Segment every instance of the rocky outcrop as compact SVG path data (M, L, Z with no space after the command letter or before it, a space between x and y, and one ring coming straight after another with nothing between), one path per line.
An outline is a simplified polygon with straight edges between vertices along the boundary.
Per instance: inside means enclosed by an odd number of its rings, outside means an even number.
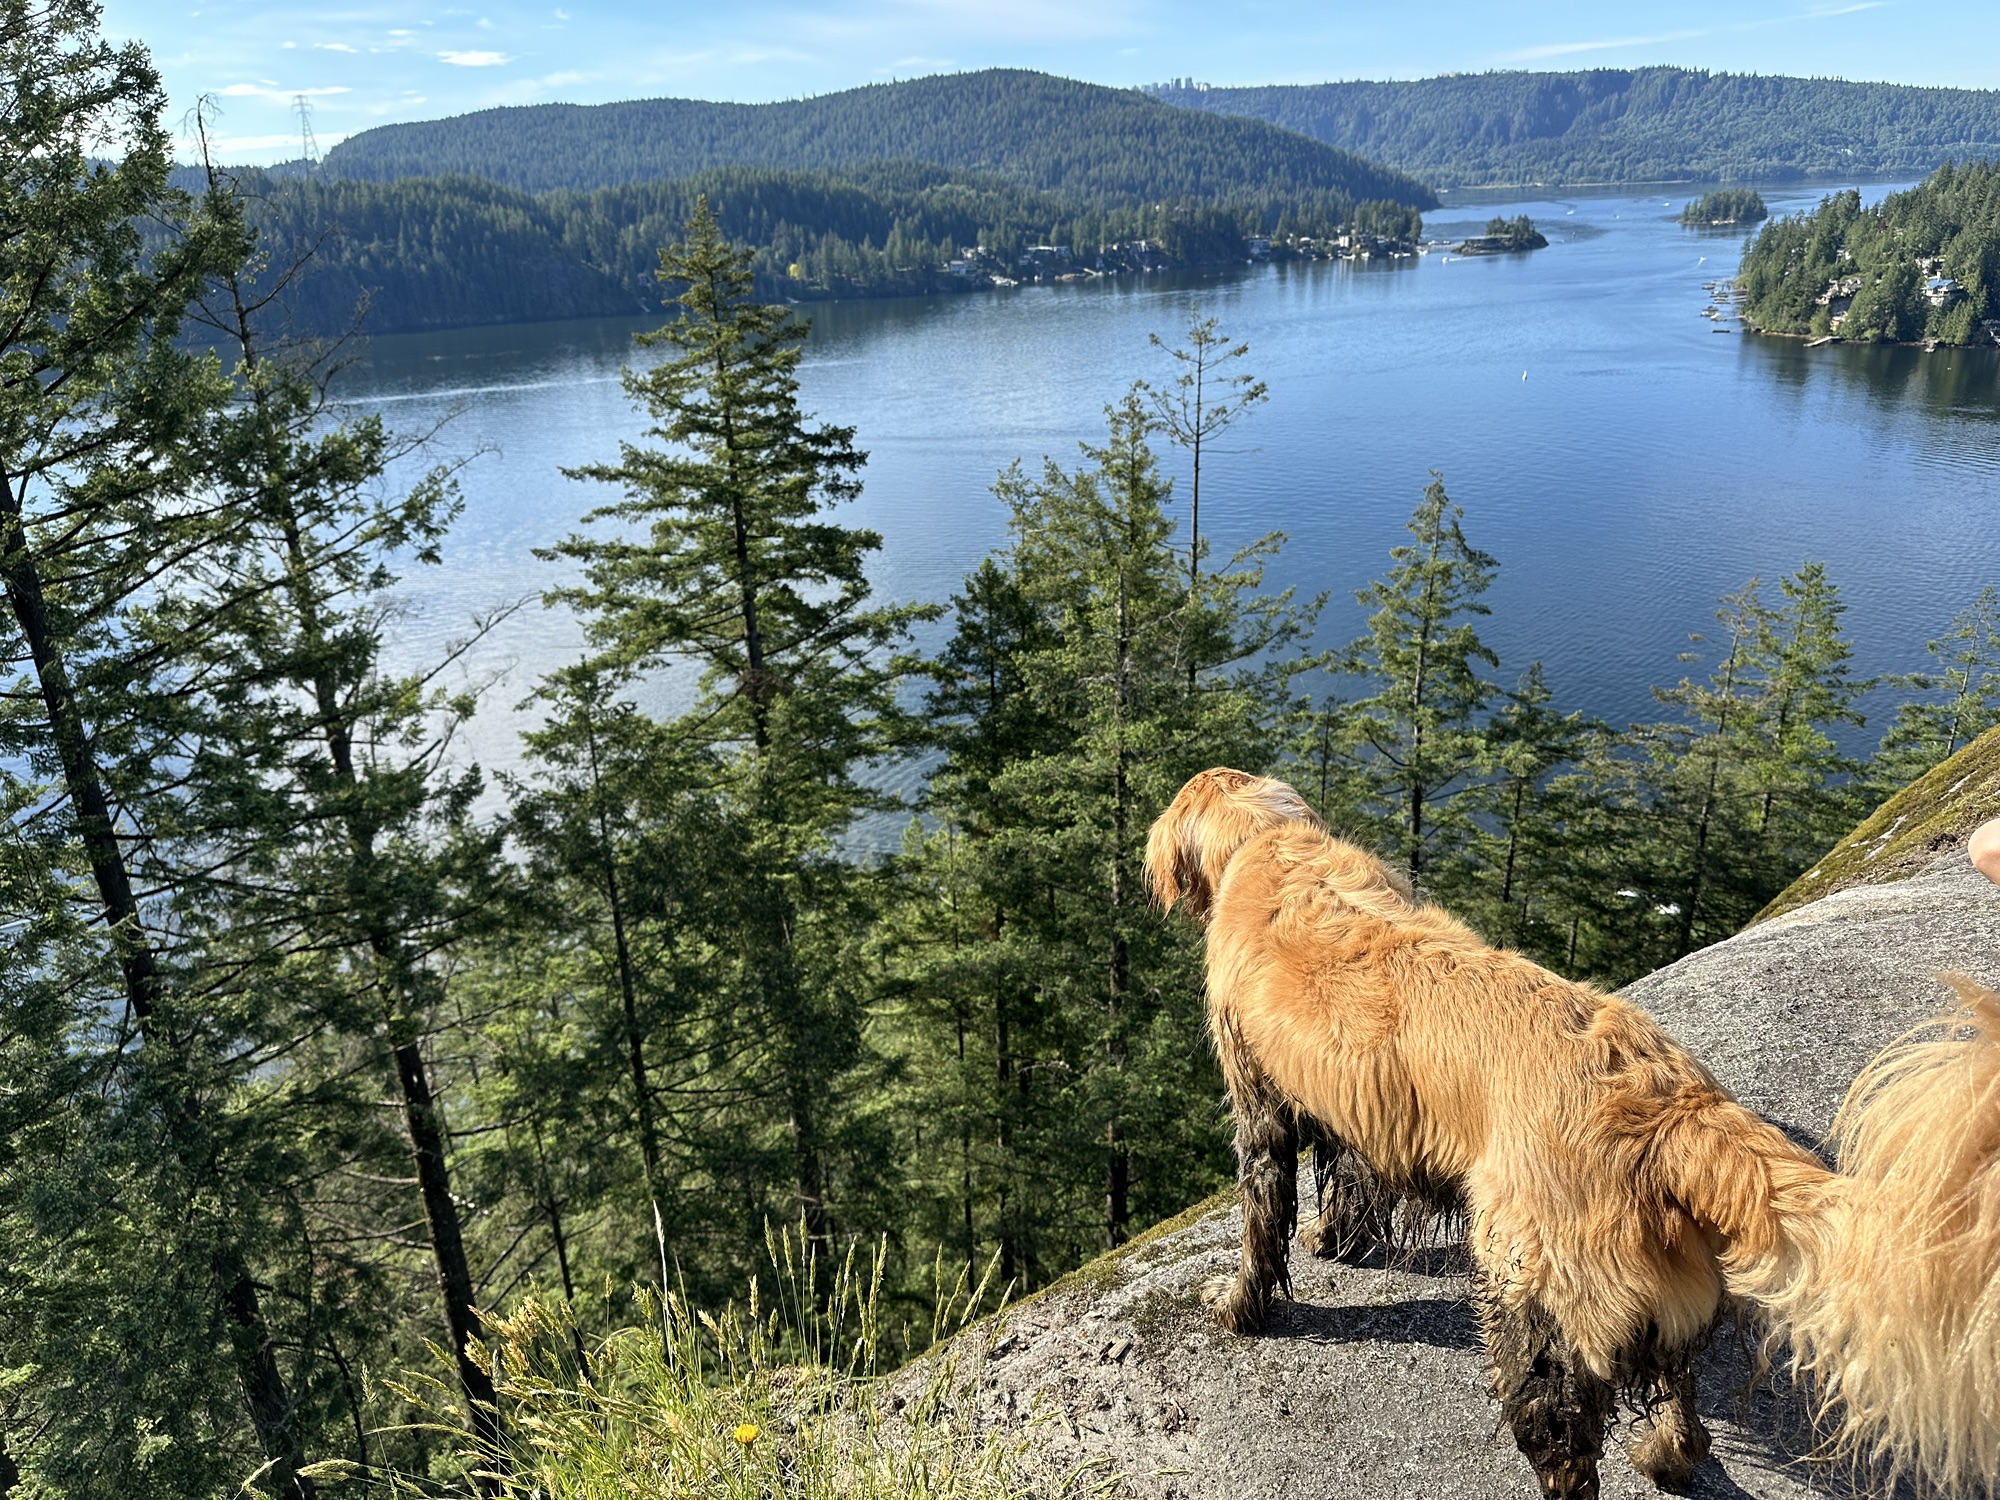
M1533 1497L1537 1488L1490 1400L1460 1253L1449 1246L1402 1265L1340 1265L1293 1252L1294 1300L1278 1305L1266 1335L1239 1339L1215 1329L1199 1299L1203 1282L1233 1267L1239 1217L1226 1198L1204 1205L961 1339L957 1352L965 1393L983 1428L1017 1436L1050 1489L1065 1474L1122 1475L1127 1494L1148 1497L1383 1497ZM1854 1073L1884 1045L1940 1008L1947 997L1933 975L1951 967L2000 984L2000 894L1952 851L1887 884L1850 888L1770 920L1641 981L1629 990L1741 1097L1806 1141L1819 1141ZM1814 1465L1804 1404L1779 1375L1753 1384L1742 1338L1726 1327L1711 1345L1702 1374L1701 1408L1717 1442L1691 1493L1772 1500L1853 1492L1844 1472ZM1622 1433L1613 1436L1602 1471L1606 1497L1656 1494L1622 1459Z

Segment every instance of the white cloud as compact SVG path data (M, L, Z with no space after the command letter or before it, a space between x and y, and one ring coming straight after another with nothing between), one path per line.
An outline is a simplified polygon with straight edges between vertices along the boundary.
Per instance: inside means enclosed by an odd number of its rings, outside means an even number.
M297 130L284 133L261 135L210 135L208 142L209 148L219 160L241 159L245 152L276 152L274 159L296 158L301 148L301 140ZM322 148L330 147L346 135L322 134L317 137Z
M352 92L347 86L333 86L296 89L284 89L268 82L264 84L239 83L224 87L218 93L223 97L243 98L250 97L263 99L288 101L297 96L302 95L310 98L342 95Z
M1597 51L1642 47L1697 38L1707 34L1705 30L1696 29L1650 35L1547 44L1515 50L1501 55L1505 61L1530 61Z
M347 54L358 54L360 49L344 43L320 43L314 44L316 50L324 50L332 52Z
M560 22L566 22L570 19L570 15L568 11L562 8L556 8L552 13L555 19Z
M453 50L437 53L438 58L448 64L461 67L494 67L507 65L511 60L506 54L496 51L474 50L465 51Z

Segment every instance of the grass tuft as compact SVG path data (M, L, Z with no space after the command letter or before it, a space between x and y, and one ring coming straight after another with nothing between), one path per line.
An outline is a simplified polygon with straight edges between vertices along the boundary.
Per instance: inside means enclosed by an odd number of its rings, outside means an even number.
M448 1365L391 1385L419 1413L418 1427L447 1436L458 1461L452 1477L398 1476L391 1491L402 1496L528 1500L1004 1500L1048 1492L1016 1477L1028 1437L1003 1440L977 1431L958 1405L956 1356L934 1360L919 1391L890 1393L881 1381L881 1255L862 1267L851 1250L838 1265L803 1253L803 1238L790 1232L770 1239L770 1287L753 1280L746 1301L715 1313L691 1309L681 1296L642 1292L642 1322L591 1341L564 1302L530 1295L509 1316L488 1318L488 1339L477 1355L494 1374L501 1438L496 1446L479 1443ZM946 1339L972 1322L993 1280L949 1282L939 1266L932 1338Z

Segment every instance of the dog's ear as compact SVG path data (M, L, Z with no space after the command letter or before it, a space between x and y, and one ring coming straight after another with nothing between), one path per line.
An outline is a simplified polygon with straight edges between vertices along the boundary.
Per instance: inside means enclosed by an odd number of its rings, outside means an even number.
M1200 826L1201 805L1210 794L1206 779L1198 776L1187 783L1149 829L1145 858L1146 879L1154 897L1164 911L1170 911L1178 903L1185 903L1190 914L1198 919L1205 915L1211 895L1201 859Z

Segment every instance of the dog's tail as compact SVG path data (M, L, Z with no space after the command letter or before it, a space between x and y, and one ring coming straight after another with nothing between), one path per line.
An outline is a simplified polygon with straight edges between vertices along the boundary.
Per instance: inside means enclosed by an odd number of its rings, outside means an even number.
M1762 1121L1734 1106L1704 1110L1697 1130L1674 1132L1678 1144L1708 1146L1671 1152L1685 1203L1728 1237L1722 1265L1731 1291L1760 1307L1775 1338L1789 1341L1794 1366L1827 1402L1835 1449L1848 1457L1916 1478L1942 1494L2000 1492L2000 995L1960 975L1947 975L1960 1003L1954 1010L1886 1051L1855 1081L1835 1124L1841 1171L1830 1175Z
M1219 766L1192 777L1153 824L1148 834L1145 861L1148 882L1156 898L1168 911L1179 901L1197 918L1205 917L1229 859L1247 842L1273 827L1299 821L1322 831L1324 826L1294 789L1283 782Z

